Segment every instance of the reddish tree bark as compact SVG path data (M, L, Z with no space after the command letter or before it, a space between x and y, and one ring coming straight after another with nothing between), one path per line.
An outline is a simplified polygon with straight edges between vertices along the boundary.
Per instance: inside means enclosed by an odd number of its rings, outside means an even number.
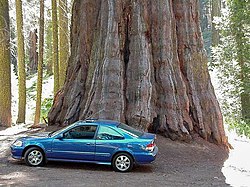
M227 140L225 136L221 112L209 76L207 65L207 59L204 52L199 23L198 6L198 0L170 0L166 1L158 0L154 1L138 0L75 0L73 7L73 11L71 35L71 55L67 72L67 80L65 86L56 95L53 106L49 114L49 125L58 124L63 125L70 124L80 119L90 118L101 118L118 120L138 128L147 129L152 132L160 133L174 140L190 140L194 134L198 134L206 140L219 144L226 144Z
M33 73L37 72L38 60L37 43L37 38L38 40L37 33L37 29L34 29L34 31L30 31L29 38L29 59L28 70L29 74L35 74Z

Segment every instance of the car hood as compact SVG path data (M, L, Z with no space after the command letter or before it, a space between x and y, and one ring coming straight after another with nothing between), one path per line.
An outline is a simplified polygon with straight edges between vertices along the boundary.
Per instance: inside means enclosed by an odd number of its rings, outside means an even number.
M47 138L49 136L49 132L45 132L41 133L38 133L34 134L24 137L20 138L23 140L38 139Z

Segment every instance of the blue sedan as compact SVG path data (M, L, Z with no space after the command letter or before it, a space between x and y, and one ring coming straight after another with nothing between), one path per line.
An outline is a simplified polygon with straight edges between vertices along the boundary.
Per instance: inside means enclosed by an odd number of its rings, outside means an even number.
M48 161L58 161L81 162L101 164L112 165L115 171L124 172L132 170L134 164L146 164L154 161L158 151L155 141L156 135L140 131L119 122L107 120L86 120L84 121L79 121L69 126L57 131L49 133L30 136L17 139L11 146L12 157L16 159L24 159L27 165L32 166L42 166Z

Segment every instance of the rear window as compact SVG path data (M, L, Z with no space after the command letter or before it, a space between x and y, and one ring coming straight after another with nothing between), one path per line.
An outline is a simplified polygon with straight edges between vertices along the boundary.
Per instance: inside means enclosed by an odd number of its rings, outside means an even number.
M121 123L117 126L117 127L129 134L133 136L138 137L144 134L143 133L143 132L134 128L131 127L125 124Z

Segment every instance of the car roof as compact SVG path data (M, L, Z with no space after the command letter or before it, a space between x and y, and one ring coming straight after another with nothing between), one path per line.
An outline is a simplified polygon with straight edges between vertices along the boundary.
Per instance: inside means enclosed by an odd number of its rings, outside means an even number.
M85 125L89 124L88 125L92 123L92 124L99 125L114 126L116 126L120 124L120 122L112 120L96 119L88 119L80 121L79 125L80 124L87 124Z

